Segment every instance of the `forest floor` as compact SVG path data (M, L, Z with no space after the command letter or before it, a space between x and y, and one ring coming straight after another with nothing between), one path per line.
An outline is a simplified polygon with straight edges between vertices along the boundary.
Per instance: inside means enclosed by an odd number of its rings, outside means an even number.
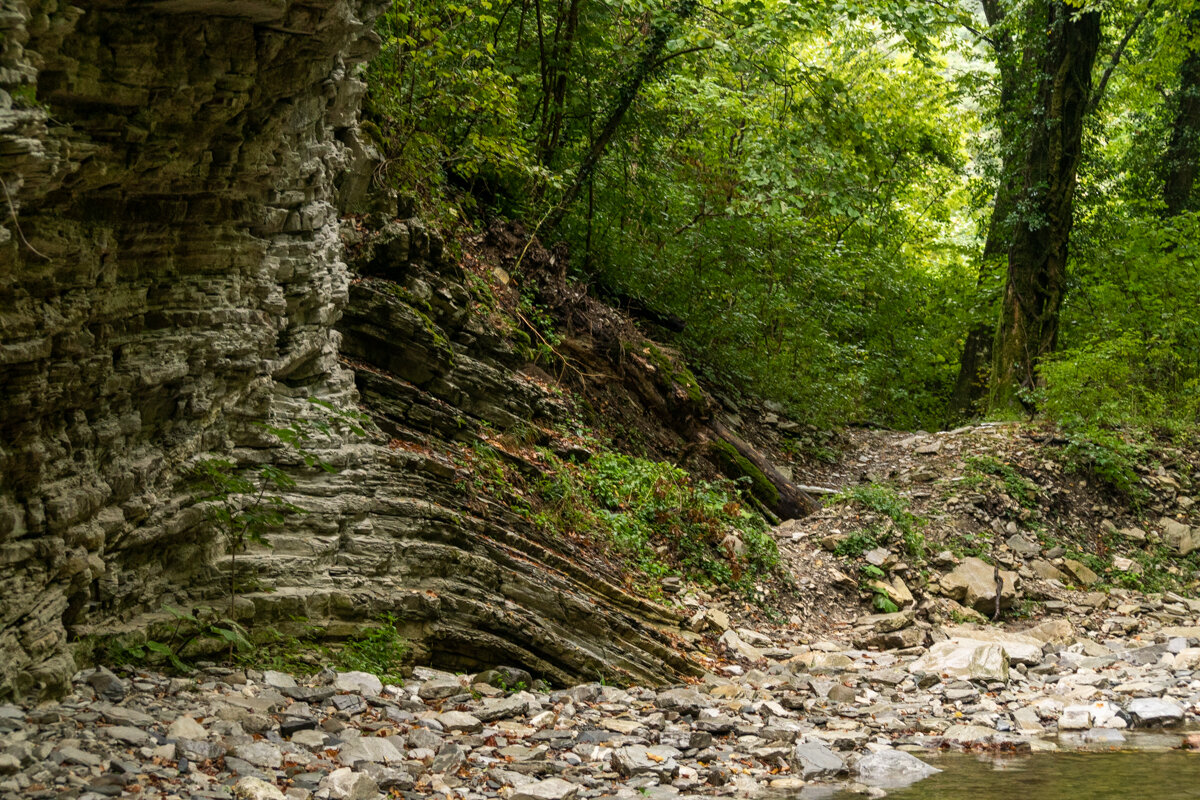
M824 508L811 516L783 523L773 531L794 590L780 594L775 614L788 617L785 625L817 636L847 628L872 607L912 609L925 622L977 620L995 616L992 574L981 575L980 585L965 590L960 579L944 581L968 560L980 558L1013 573L1012 589L1005 587L999 621L1019 628L1072 607L1095 608L1100 595L1111 599L1161 593L1194 595L1200 579L1195 548L1200 546L1200 528L1193 474L1200 452L1162 440L1131 446L1124 461L1099 475L1095 461L1105 455L1088 442L1074 442L1048 426L1025 423L986 423L935 433L849 429L824 438L819 457L798 458L791 468L798 483L823 489ZM759 416L757 439L781 454L778 416L769 412ZM767 625L771 617L748 605L730 603L734 617Z
M684 584L673 597L690 619L680 645L707 670L703 679L676 687L615 687L596 683L554 689L513 667L460 676L419 667L407 678L333 671L307 676L207 664L178 677L130 667L82 671L65 699L36 707L0 706L0 798L99 800L106 797L373 800L390 797L472 800L580 800L584 798L779 797L874 797L935 774L946 750L997 754L1114 749L1158 752L1196 745L1186 731L1200 722L1200 601L1194 599L1192 453L1157 444L1136 465L1135 505L1122 504L1070 459L1070 443L1037 426L986 424L934 434L852 430L838 435L833 449L795 469L796 480L836 490L820 512L774 529L787 579L786 606L772 610ZM1002 618L993 624L982 613L994 608L994 573L978 555L1002 566ZM900 610L875 614L879 594Z

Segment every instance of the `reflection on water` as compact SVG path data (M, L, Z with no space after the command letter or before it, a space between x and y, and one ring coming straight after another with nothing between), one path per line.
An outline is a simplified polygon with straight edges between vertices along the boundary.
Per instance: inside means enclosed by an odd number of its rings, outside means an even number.
M931 754L922 758L944 771L907 788L887 792L891 800L1113 800L1181 800L1185 798L1200 798L1200 754L1180 751L1129 751L1123 752L1066 752L998 757L955 753ZM798 796L806 800L824 798L848 799L856 796L834 791L823 792L807 786Z

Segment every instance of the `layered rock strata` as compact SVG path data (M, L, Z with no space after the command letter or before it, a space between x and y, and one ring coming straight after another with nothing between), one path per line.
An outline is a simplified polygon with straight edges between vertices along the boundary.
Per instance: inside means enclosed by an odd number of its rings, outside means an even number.
M0 12L0 461L0 698L62 691L75 667L70 655L91 637L145 626L165 607L218 598L223 555L180 479L199 453L232 453L249 462L276 457L253 422L304 415L311 394L344 405L356 401L353 374L339 364L336 322L351 294L339 231L339 210L359 202L372 165L355 123L364 87L355 70L378 46L370 24L382 5L374 0L109 0L74 6L52 0L9 0ZM260 589L248 599L261 620L302 618L335 634L390 609L426 656L447 661L501 659L526 664L553 679L619 671L648 680L676 670L659 638L638 630L651 611L609 589L521 533L502 513L465 515L451 468L424 457L371 444L346 443L327 454L343 471L328 480L303 473L297 503L312 510L274 539L274 550L246 557ZM542 402L506 373L512 360L474 358L464 341L485 341L465 317L441 321L462 332L457 343L437 337L368 284L355 290L354 353L385 368L357 378L363 392L387 418L452 435L462 417L505 424ZM389 370L406 361L432 370L427 377Z

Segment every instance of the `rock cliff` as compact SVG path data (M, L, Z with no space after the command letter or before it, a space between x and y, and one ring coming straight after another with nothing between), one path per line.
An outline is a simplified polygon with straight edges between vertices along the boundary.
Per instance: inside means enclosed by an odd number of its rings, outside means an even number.
M233 453L248 463L278 457L252 422L303 415L309 395L347 406L360 390L385 425L423 426L432 436L462 436L481 420L503 427L524 416L554 413L552 400L516 376L503 344L473 324L427 237L397 237L388 261L418 294L429 290L428 313L418 313L380 278L351 285L339 231L339 211L361 203L372 164L355 122L364 87L355 70L377 47L370 23L381 5L373 0L103 0L78 7L52 0L7 0L0 15L0 390L0 698L60 692L75 667L72 656L90 637L152 625L166 604L214 601L224 557L179 479L197 453ZM265 623L303 618L335 635L389 610L423 656L445 663L518 662L552 679L624 674L651 681L685 668L644 621L672 622L571 562L496 509L474 507L456 486L454 465L402 449L348 442L328 454L343 469L327 479L303 472L295 502L311 510L273 540L273 549L248 556L256 587L241 610ZM338 361L342 334L334 327L348 302L345 351L361 365L353 372Z

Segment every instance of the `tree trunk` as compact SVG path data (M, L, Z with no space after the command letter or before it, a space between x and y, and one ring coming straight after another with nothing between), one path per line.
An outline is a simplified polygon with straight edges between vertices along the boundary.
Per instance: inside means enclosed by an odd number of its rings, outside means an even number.
M987 306L989 316L994 315L994 298L984 296L982 291L990 276L997 275L1007 254L1020 186L1018 156L1024 136L1017 121L1028 116L1027 102L1021 103L1021 87L1027 83L1032 64L1037 63L1028 47L1021 50L1018 61L1018 42L1021 37L1001 27L1005 21L1007 10L998 0L983 0L982 4L1000 83L996 121L1001 164L979 268L976 290L979 304ZM988 394L995 326L993 318L974 322L969 330L961 353L959 370L951 400L951 411L955 419L966 417L977 411Z
M978 323L969 330L960 359L960 367L951 401L952 410L956 418L968 416L976 409L987 393L992 344L995 336L994 326L986 323Z
M552 76L549 85L550 94L549 103L549 112L543 122L544 130L541 147L540 160L543 165L550 166L560 143L565 116L565 107L568 84L571 68L571 56L578 25L580 0L570 0L565 16L565 24L559 22L562 29L561 36L557 30L553 50Z
M1170 140L1164 159L1165 181L1164 185L1165 217L1172 217L1196 208L1193 198L1193 192L1200 153L1200 47L1189 47L1180 69L1180 85L1178 91L1178 106ZM1200 34L1200 7L1189 13L1187 24L1191 39Z
M1082 129L1091 89L1092 71L1101 36L1099 12L1081 12L1064 0L1053 0L1048 9L1047 37L1034 109L1042 121L1031 129L1023 171L1019 206L1023 214L1015 226L1009 251L1007 277L1001 316L994 349L991 398L992 408L1012 407L1021 399L1020 392L1036 387L1038 362L1053 351L1057 340L1059 314L1066 286L1069 237L1073 219L1073 197L1081 151Z
M810 495L783 475L763 454L736 435L718 420L714 418L709 425L713 433L722 441L729 445L770 483L773 490L768 496L759 498L769 510L782 520L794 519L804 517L820 508L820 504ZM752 477L748 475L731 475L730 477Z

